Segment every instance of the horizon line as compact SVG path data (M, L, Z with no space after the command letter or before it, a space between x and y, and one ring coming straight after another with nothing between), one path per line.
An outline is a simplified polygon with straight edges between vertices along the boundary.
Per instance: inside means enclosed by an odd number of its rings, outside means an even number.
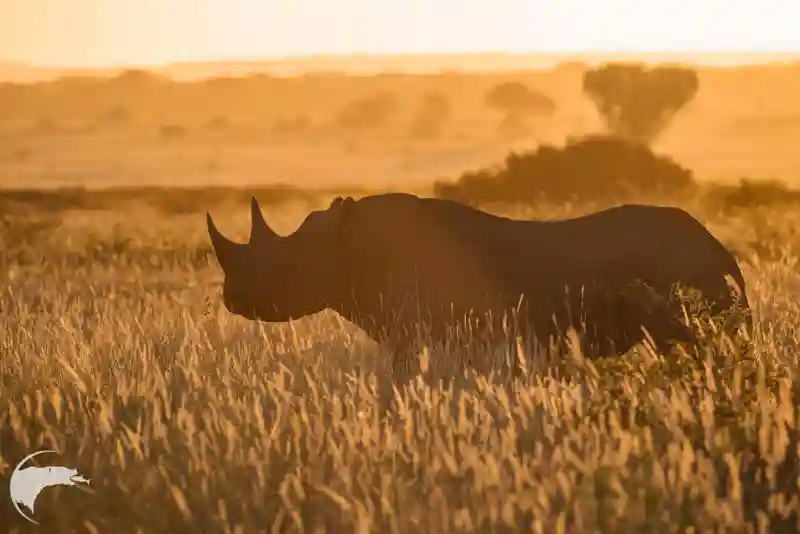
M654 57L667 58L704 67L747 66L754 66L784 63L800 62L800 51L705 51L562 51L483 51L424 52L394 52L386 53L364 52L338 53L317 53L281 56L252 56L191 58L149 63L145 62L124 62L80 65L76 64L52 64L32 62L10 58L0 58L0 64L12 65L37 70L161 70L185 66L214 64L227 65L310 63L315 61L382 60L438 58L499 57L513 57L536 56L553 59L546 65L531 65L530 69L552 68L564 63L577 62L587 63L587 59L601 60L609 57L641 58ZM711 58L729 58L726 62L709 61ZM749 60L732 62L734 55Z

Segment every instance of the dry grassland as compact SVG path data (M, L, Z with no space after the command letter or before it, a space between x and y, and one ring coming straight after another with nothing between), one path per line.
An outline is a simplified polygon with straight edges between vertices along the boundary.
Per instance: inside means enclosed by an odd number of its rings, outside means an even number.
M294 79L213 80L188 88L122 77L102 91L77 79L20 92L0 120L0 188L136 186L123 192L0 192L0 477L5 481L18 460L38 448L56 449L60 464L75 467L91 481L90 490L50 488L36 500L37 527L18 517L1 482L0 532L197 532L576 533L797 532L800 507L800 386L797 362L800 343L799 213L793 200L781 205L744 208L714 203L712 195L686 206L740 257L757 319L752 352L742 352L706 324L695 325L706 340L697 354L663 356L642 348L621 358L591 363L570 352L551 362L531 361L526 378L507 384L502 363L515 355L485 352L499 375L480 376L460 368L457 355L438 350L428 354L430 368L455 380L448 386L419 381L403 394L404 407L392 420L380 420L374 409L374 392L389 370L386 354L356 329L329 312L280 326L246 322L220 309L220 273L207 239L203 211L210 209L224 234L244 240L249 228L248 191L218 188L181 191L174 186L284 184L329 191L266 187L256 192L270 223L282 233L294 230L310 208L324 206L343 183L365 188L413 190L501 160L509 151L599 130L600 117L581 92L580 72L568 69L514 74L348 77L320 74ZM776 178L794 186L800 173L797 66L780 66L761 70L701 70L699 95L678 115L654 148L695 171L699 181ZM498 138L499 115L484 105L487 90L514 79L554 98L556 115L535 120L528 138L517 144ZM398 109L384 128L359 135L335 127L335 116L351 101L383 91L396 96ZM408 127L424 94L443 93L453 109L439 139L409 139ZM543 205L512 212L517 217L561 217L594 210L599 206ZM301 113L309 125L300 132L284 126Z
M421 380L403 395L405 407L394 420L380 421L374 410L375 379L387 373L387 357L353 327L326 312L288 325L261 325L235 318L219 307L220 274L208 244L202 211L210 205L227 235L244 239L249 227L246 195L214 191L193 210L169 210L133 197L102 202L89 196L84 207L38 196L5 200L0 261L0 465L6 476L22 456L45 446L59 451L61 464L77 467L91 481L91 491L55 488L44 492L35 505L40 532L389 532L393 533L522 532L795 532L798 515L798 349L800 345L797 213L764 208L725 216L690 205L691 210L740 255L757 318L754 352L742 354L704 325L706 341L699 354L665 357L642 349L621 359L588 363L577 354L564 354L559 365L532 362L529 377L509 385L461 370L447 352L431 353L432 365L448 369L456 384L434 388ZM303 202L265 207L267 219L284 233L295 229L309 208ZM588 207L544 206L514 216L552 217L585 211ZM32 527L17 517L3 489L2 522L13 533ZM179 201L181 194L163 191L165 204Z

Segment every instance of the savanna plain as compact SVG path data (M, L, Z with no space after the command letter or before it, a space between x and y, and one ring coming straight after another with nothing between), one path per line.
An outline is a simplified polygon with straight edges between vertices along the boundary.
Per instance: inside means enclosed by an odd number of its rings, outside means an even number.
M538 359L488 350L482 356L499 367L487 375L461 366L459 357L444 346L420 355L421 376L400 393L397 411L386 419L374 407L378 382L389 374L389 355L354 327L328 311L286 324L260 324L232 316L220 305L221 274L205 231L207 209L227 236L245 242L249 231L249 199L256 195L270 224L283 234L293 231L311 209L324 209L335 196L401 188L430 195L430 183L477 167L499 165L510 150L522 152L602 125L590 105L581 100L581 77L570 66L514 77L552 98L555 111L516 122L484 110L483 94L513 75L391 75L357 78L318 75L296 80L207 81L202 97L161 102L157 88L174 84L132 72L109 81L66 80L0 90L4 98L16 98L0 134L0 470L5 480L18 460L37 449L55 449L48 461L77 468L91 482L88 488L50 488L38 498L34 515L42 532L535 532L539 533L648 532L796 532L800 505L800 375L797 370L800 341L798 198L792 188L800 163L793 150L800 127L800 108L788 98L800 81L795 66L699 71L700 90L653 146L695 171L699 187L688 195L641 195L642 201L679 205L697 217L738 257L756 318L749 349L701 318L692 322L701 339L698 349L660 355L644 345L619 358L588 361L576 349ZM613 198L477 205L516 218L563 219L631 199ZM36 528L16 514L3 483L0 529L18 533ZM338 110L366 94L378 123ZM526 361L526 375L510 380L500 363L517 358ZM83 100L46 99L56 85L65 92L80 83ZM444 117L433 125L413 118L419 97L427 114ZM448 384L426 380L426 368L452 379ZM327 110L309 87L332 96ZM211 98L226 91L242 91L240 98ZM296 110L288 119L275 110Z

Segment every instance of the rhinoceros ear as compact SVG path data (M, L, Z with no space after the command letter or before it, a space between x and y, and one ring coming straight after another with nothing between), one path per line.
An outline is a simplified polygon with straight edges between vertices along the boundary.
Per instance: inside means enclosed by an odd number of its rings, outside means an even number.
M342 197L343 196L338 196L331 202L330 209L337 209L344 205L350 204L350 203L354 202L352 198L348 196Z
M259 204L256 198L252 196L251 205L251 230L249 243L263 243L278 236L268 225L263 217Z
M338 196L332 201L329 209L338 213L346 212L351 209L355 202L353 198L349 196L342 197Z
M345 234L349 231L352 224L353 214L354 214L355 202L353 198L348 196L349 197L338 197L333 200L329 209L333 218L334 218L337 230L341 234Z

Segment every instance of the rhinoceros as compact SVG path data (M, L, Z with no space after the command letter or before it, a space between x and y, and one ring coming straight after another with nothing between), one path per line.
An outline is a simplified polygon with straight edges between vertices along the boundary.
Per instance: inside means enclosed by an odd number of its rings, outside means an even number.
M580 332L582 353L591 358L621 354L643 340L646 332L659 351L694 338L683 320L684 309L673 297L676 283L700 290L715 314L736 306L749 313L744 279L735 258L703 225L682 209L647 205L623 205L576 218L552 221L516 220L491 214L457 202L394 192L355 199L338 197L327 209L311 212L293 234L281 237L268 226L255 197L251 204L251 234L248 244L234 243L220 233L208 213L208 232L224 276L223 303L230 312L252 320L282 322L331 309L392 349L395 381L408 381L412 354L418 354L420 328L429 341L443 340L457 331L489 336L508 336L509 317L514 316L515 334L541 341L562 339L570 326ZM738 291L731 291L728 276L738 285Z

